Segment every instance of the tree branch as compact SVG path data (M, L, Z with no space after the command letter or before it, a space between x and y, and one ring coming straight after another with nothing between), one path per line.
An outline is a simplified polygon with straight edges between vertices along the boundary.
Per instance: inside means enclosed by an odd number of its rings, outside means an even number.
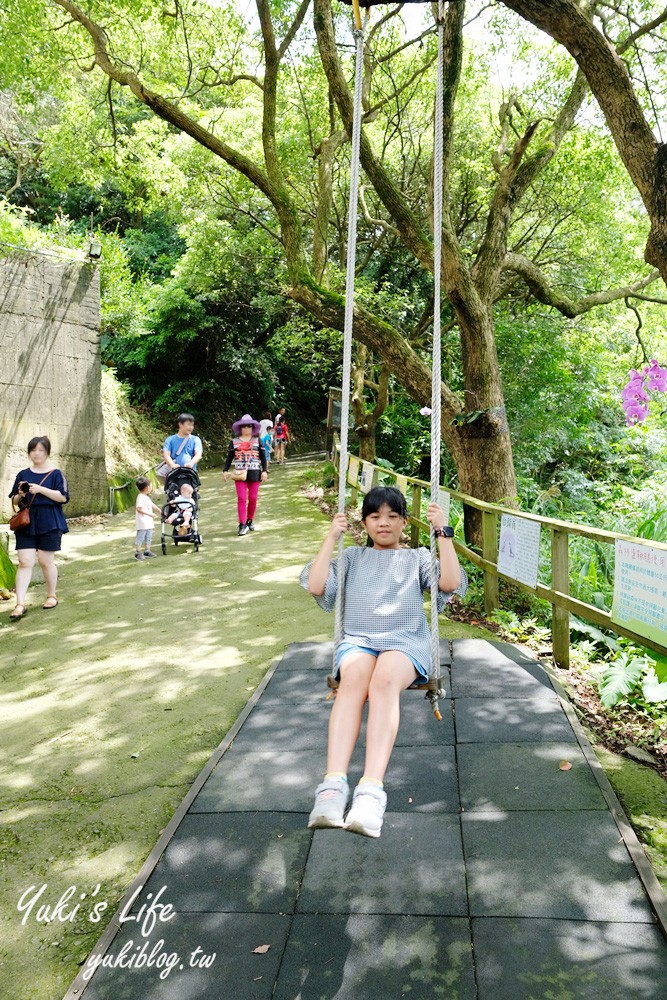
M365 170L391 218L395 221L404 243L427 269L432 270L433 259L431 242L393 182L387 170L375 155L366 134L362 129L361 144L361 160ZM341 67L337 52L330 3L325 0L314 0L315 27L322 64L348 136L351 136L353 111L351 94Z
M247 81L252 83L262 91L264 90L263 82L256 75L241 73L235 74L227 78L220 77L219 72L209 65L203 67L203 75L199 81L200 88L215 88L221 86L232 86L236 83L242 81ZM206 79L206 75L210 69L215 75L213 81L209 82Z
M404 337L390 325L364 308L360 303L354 303L354 325L355 339L366 345L380 356L415 401L419 401L429 397L431 372ZM288 297L304 306L324 325L340 331L344 327L344 297L330 293L313 282L303 282L288 289ZM442 396L443 432L448 448L455 454L459 447L458 438L451 425L451 421L462 409L460 400L444 383L441 388Z
M638 323L635 333L636 338L641 348L643 356L644 363L649 364L649 357L641 333L643 322L641 315L637 307L631 304L627 295L624 300L626 307L634 313Z
M638 39L654 30L662 24L667 22L667 6L661 14L657 15L653 20L643 25L634 32L628 35L620 44L616 45L616 52L620 55L625 53L629 48L635 44Z
M493 195L488 215L485 233L472 270L473 279L480 294L484 301L491 301L505 254L507 235L511 221L515 203L514 194L514 181L525 152L538 126L538 122L534 122L527 127L523 135L514 145L510 159L501 170ZM508 112L503 127L507 128Z
M127 69L121 69L110 57L108 53L106 32L70 0L51 0L57 5L68 11L72 16L88 33L93 43L96 65L112 80L130 89L137 99L149 107L154 113L190 136L203 146L228 163L246 177L274 203L277 196L266 174L249 159L222 141L165 98L146 87L135 73Z
M384 220L382 219L376 219L371 217L365 201L365 185L361 184L359 190L359 200L362 210L365 219L370 226L380 227L392 235L400 236L397 229Z
M568 50L586 77L599 105L603 112L619 153L631 178L642 198L651 222L651 229L645 252L645 259L660 269L663 277L667 280L667 147L657 142L634 89L626 66L612 45L593 23L587 10L582 8L576 0L503 0L504 4L550 35Z
M574 300L558 290L551 287L542 271L530 260L521 254L507 253L502 271L511 271L521 276L536 299L546 305L551 306L568 318L573 318L589 311L594 307L622 299L642 290L661 276L657 271L629 286L592 293L578 300Z
M288 48L302 24L312 0L303 0L290 27L278 49L278 61L282 59Z

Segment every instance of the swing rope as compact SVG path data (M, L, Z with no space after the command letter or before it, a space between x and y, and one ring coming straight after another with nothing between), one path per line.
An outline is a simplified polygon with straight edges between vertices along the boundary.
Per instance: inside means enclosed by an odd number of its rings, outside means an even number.
M348 435L356 253L362 98L364 30L358 0L351 0L354 11L355 72L348 223L343 354L341 421L338 497L338 513L345 513L348 454ZM444 0L438 0L438 64L434 132L434 171L433 194L434 226L434 304L431 401L431 500L437 503L439 498L440 475L441 401L441 277L443 196ZM437 719L441 719L437 701L444 695L441 679L438 612L437 605L439 576L437 541L431 532L430 552L431 556L431 663L427 695ZM344 599L344 537L340 538L337 559L337 595L335 609L334 652L343 637ZM329 685L335 689L338 685L330 676Z
M350 398L351 366L357 231L358 193L360 169L360 146L362 106L363 54L364 30L358 0L354 0L355 81L351 146L351 163L348 220L343 358L340 455L338 499L338 513L344 513L345 509L348 454L348 433ZM335 608L335 651L343 636L344 596L344 535L339 542L337 570L337 596Z
M433 211L434 246L434 287L431 406L431 502L439 503L440 477L441 399L441 275L442 251L443 183L444 77L444 0L438 0L438 60L434 130ZM430 531L431 572L430 609L431 641L431 660L430 679L432 686L427 695L437 717L439 713L437 700L444 695L441 680L439 621L438 612L439 576L437 539Z

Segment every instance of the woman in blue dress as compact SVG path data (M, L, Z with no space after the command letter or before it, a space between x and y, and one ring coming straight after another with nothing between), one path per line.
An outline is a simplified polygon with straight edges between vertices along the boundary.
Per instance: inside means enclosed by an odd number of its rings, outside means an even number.
M50 462L51 445L47 436L37 436L30 440L27 450L31 465L17 474L10 496L21 507L29 506L30 523L27 527L16 532L16 547L19 563L16 576L16 606L9 618L15 621L23 617L26 612L25 600L36 559L42 570L47 590L47 598L42 606L46 611L55 608L58 603L56 592L58 576L54 553L60 550L62 536L68 529L62 508L69 500L68 485L64 474Z

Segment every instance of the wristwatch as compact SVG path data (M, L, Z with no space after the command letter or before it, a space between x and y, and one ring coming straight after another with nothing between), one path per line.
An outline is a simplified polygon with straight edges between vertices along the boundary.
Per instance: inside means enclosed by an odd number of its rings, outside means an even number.
M447 525L442 528L434 528L433 533L434 537L453 538L454 536L454 530L451 526Z

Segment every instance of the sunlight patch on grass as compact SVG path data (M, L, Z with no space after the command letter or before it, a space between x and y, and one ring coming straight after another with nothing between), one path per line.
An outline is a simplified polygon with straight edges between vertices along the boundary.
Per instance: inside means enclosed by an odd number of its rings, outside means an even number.
M252 579L258 582L263 583L291 584L298 582L300 573L303 567L301 564L284 567L254 576Z

